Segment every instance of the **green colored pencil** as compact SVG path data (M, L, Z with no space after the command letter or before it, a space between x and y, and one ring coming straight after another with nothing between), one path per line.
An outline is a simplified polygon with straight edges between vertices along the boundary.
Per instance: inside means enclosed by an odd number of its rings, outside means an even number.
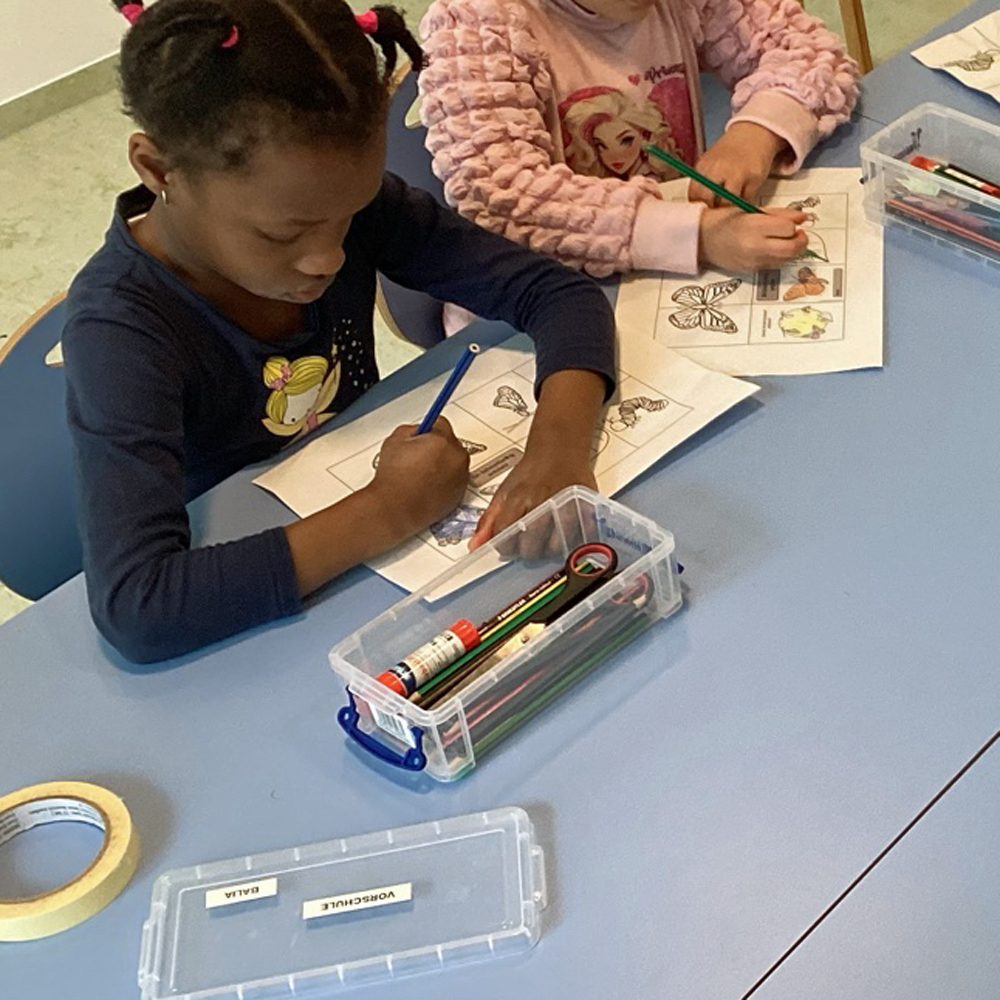
M626 645L637 635L651 624L652 620L644 616L638 620L632 622L607 645L597 649L580 661L572 671L538 694L532 696L528 703L522 707L520 701L505 718L498 722L484 734L478 738L474 732L470 733L476 754L485 754L499 741L526 722L552 701L568 687L575 683L605 659Z
M560 595L567 585L567 579L563 578L538 595L515 615L488 633L488 643L484 641L473 647L454 662L431 678L410 695L409 700L422 707L428 707L427 700L437 688L487 649L494 649L513 632L518 629L535 613Z
M645 144L643 149L667 163L683 174L694 180L710 190L721 198L748 213L761 214L763 210L728 190L724 187L706 177L676 157L653 144ZM810 249L806 249L801 256L809 257L827 263L827 259Z

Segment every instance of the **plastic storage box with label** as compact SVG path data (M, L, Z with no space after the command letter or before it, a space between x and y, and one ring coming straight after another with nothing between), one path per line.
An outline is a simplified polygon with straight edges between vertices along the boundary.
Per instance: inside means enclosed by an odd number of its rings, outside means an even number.
M925 103L903 116L860 145L867 217L873 222L915 234L994 266L1000 266L1000 198L988 193L989 184L982 190L953 178L964 175L1000 184L1000 127L933 103ZM939 165L937 170L924 169L932 163Z
M455 568L407 597L332 649L330 664L348 686L349 703L337 716L344 729L370 752L398 766L427 773L439 781L451 781L468 772L481 757L656 620L671 614L682 603L672 535L650 520L586 488L570 486L456 564ZM377 676L461 618L482 623L562 566L579 545L598 542L613 546L617 555L617 573L516 651L433 707L423 708L376 680ZM456 589L457 581L472 581Z
M523 952L538 943L541 911L546 905L544 859L528 815L521 808L509 807L434 822L165 872L154 882L150 914L143 928L139 978L142 1000L281 1000L325 997L351 987Z

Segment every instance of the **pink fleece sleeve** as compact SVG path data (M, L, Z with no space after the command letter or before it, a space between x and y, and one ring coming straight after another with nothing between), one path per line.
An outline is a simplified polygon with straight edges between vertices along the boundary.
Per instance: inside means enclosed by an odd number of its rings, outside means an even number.
M667 269L680 262L686 266L697 256L697 224L692 235L691 211L661 202L655 182L646 177L625 181L579 175L557 160L557 147L546 119L552 116L552 85L545 58L520 8L499 0L437 0L429 9L421 25L427 64L419 79L422 118L436 175L443 180L447 202L478 225L598 277L640 266ZM640 211L645 220L638 264L633 240ZM657 229L657 220L670 229Z
M733 91L733 116L730 122L749 121L763 125L786 140L794 153L794 161L782 166L790 172L797 169L814 144L848 118L858 98L858 65L846 54L843 41L827 29L820 20L804 12L798 0L683 0L699 53L701 68L716 73Z

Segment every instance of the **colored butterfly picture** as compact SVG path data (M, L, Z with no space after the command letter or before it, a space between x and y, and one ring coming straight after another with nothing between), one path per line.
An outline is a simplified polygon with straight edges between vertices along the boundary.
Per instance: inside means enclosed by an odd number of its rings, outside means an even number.
M683 286L673 293L672 300L684 307L675 311L668 316L669 322L679 329L692 329L698 327L711 331L718 331L733 334L738 332L737 324L725 313L714 306L740 287L743 279L733 278L725 281L711 283L705 286L691 285Z
M486 508L470 504L462 503L444 518L431 525L429 529L438 546L443 547L457 544L470 538L474 534L479 520Z
M810 267L804 266L798 270L796 283L789 287L783 297L785 301L791 301L807 295L818 295L823 293L828 283L827 279L819 278Z

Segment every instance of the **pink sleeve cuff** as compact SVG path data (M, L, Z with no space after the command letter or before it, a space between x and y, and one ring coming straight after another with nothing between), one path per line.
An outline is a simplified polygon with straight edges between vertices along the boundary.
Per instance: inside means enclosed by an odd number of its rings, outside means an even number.
M647 196L639 203L631 243L632 267L637 270L658 270L693 276L699 271L698 255L701 214L707 206L702 202L670 202Z
M750 122L763 126L787 142L793 155L776 161L775 172L784 175L795 173L820 137L817 118L800 102L785 92L770 89L755 92L740 110L734 114L727 124L727 128L735 122Z

